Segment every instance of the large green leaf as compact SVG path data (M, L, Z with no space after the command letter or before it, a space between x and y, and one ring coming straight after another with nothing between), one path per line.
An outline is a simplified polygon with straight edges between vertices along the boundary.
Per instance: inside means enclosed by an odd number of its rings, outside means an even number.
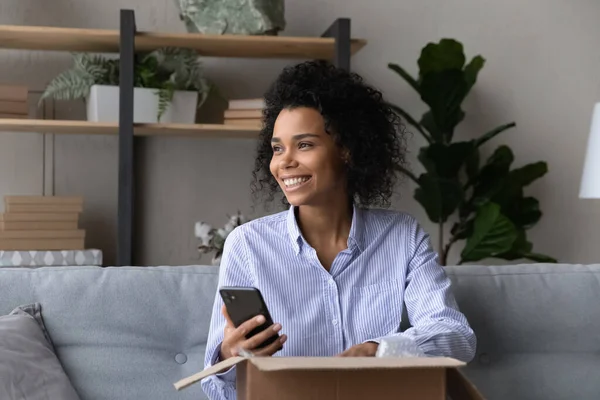
M436 127L442 134L443 139L447 142L451 141L455 127L461 122L464 117L464 113L461 108L461 104L466 96L467 90L467 86L461 69L447 69L439 72L430 72L423 76L420 86L421 88L421 98L429 107Z
M518 232L512 222L501 213L499 205L492 203L488 203L478 209L473 228L473 233L467 240L466 245L461 253L461 262L477 261L491 257L495 257L499 254L508 252L511 248L518 236Z
M420 90L418 82L407 72L401 67L399 65L392 63L388 63L388 68L395 72L396 73L400 76L418 93L420 93Z
M426 147L421 148L419 153L418 158L425 167L428 172L444 178L458 179L458 175L460 170L474 150L474 143L471 141L455 142L448 145L439 143L434 143Z
M522 187L526 186L545 175L548 171L547 163L541 161L539 162L531 163L510 172L510 177L511 181L517 182Z
M431 72L438 72L449 69L455 69L462 70L465 63L465 57L462 44L454 39L441 39L439 43L429 43L422 49L421 54L418 60L419 72L421 78Z
M517 238L508 252L496 255L498 256L495 257L511 261L522 259L529 259L533 261L547 263L554 263L558 261L550 256L532 252L533 244L527 240L525 230L519 229Z
M488 132L477 139L475 140L477 148L494 137L500 133L517 125L513 122L511 123L505 124L498 127Z
M505 180L508 175L510 167L514 159L512 151L509 147L504 145L498 147L488 159L486 163L481 169L475 181L474 186L473 199L472 203L477 206L487 203L495 195L502 190L505 184Z
M441 178L429 173L425 173L420 175L418 179L419 187L415 190L414 197L424 208L430 220L436 223L445 222L451 214L453 214L463 199L463 191L459 180Z
M523 229L528 229L535 225L540 219L542 215L539 206L539 201L532 197L520 197L509 203L503 208L503 213L517 226Z
M511 171L502 182L504 184L491 197L492 201L496 202L505 208L509 207L514 202L523 197L523 188L542 176L547 173L547 166L545 162L535 162Z
M525 230L516 228L517 230L517 236L510 249L503 253L495 255L498 258L509 260L515 260L523 258L523 254L531 252L533 247L532 243L527 240Z
M464 74L466 83L467 81L468 90L470 90L476 82L479 71L482 69L485 63L485 59L479 55L472 59L470 63L464 68Z
M524 255L523 253L523 258L527 259L541 263L558 263L557 259L554 258L550 256L538 253L525 253Z

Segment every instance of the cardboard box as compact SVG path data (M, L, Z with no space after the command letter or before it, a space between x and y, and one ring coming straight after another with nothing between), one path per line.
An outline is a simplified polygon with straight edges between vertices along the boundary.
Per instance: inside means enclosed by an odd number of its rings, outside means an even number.
M480 400L485 399L458 369L466 364L455 359L440 357L405 358L345 357L233 357L203 371L175 383L175 389L181 390L209 376L225 370L236 364L237 400L353 400L376 399L461 400Z

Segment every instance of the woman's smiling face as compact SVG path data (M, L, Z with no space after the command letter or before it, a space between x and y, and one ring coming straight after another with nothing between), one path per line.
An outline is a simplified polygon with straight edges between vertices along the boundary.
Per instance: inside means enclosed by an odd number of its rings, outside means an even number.
M279 184L290 204L295 206L320 204L339 198L346 198L346 177L343 157L343 153L330 134L326 133L324 119L318 111L312 108L304 107L289 109L283 109L275 121L272 140L273 155L270 164L270 171Z

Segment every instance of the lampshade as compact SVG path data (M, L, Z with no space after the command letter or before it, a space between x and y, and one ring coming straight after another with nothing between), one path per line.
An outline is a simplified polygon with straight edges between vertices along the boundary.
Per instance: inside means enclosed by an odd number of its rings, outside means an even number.
M596 103L594 107L585 160L582 177L579 198L600 198L600 103Z

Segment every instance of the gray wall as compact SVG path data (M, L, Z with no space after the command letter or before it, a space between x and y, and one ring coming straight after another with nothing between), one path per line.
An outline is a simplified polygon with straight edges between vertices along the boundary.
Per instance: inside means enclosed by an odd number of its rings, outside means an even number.
M600 233L600 201L577 199L578 187L593 103L599 99L600 54L598 50L600 3L591 0L574 2L553 0L505 1L457 0L450 2L439 0L374 1L343 0L287 0L286 7L288 26L284 35L319 35L337 17L352 17L353 36L366 38L369 43L353 60L352 68L382 89L389 98L419 116L425 109L411 89L385 67L388 62L398 62L414 74L419 51L426 43L444 37L455 37L464 43L468 58L481 53L488 61L464 107L468 116L456 135L468 139L502 123L515 120L518 126L494 141L486 150L504 143L514 148L517 165L539 160L547 160L551 173L531 187L528 193L540 199L545 216L529 234L537 252L550 253L564 262L583 263L597 262L600 257L597 237ZM146 264L185 264L201 262L195 250L193 222L202 219L221 226L227 215L239 209L256 217L264 211L252 213L248 192L254 149L253 141L145 138L139 162L141 182L138 262ZM81 224L88 232L88 246L103 249L107 263L113 263L116 222L117 137L73 136L4 133L0 137L0 194L83 194L87 205ZM0 2L0 24L63 26L118 29L120 8L135 9L138 29L183 32L174 0L107 0L102 3L90 0L12 0ZM227 97L257 97L283 66L293 61L206 59L207 72ZM67 53L1 50L0 82L24 83L39 91L56 74L71 64ZM412 197L413 185L409 181L399 188L393 206L418 216L436 244L438 232ZM84 118L81 104L58 104L44 111L59 118ZM416 134L409 141L412 162L422 141ZM241 69L253 79L241 79Z

